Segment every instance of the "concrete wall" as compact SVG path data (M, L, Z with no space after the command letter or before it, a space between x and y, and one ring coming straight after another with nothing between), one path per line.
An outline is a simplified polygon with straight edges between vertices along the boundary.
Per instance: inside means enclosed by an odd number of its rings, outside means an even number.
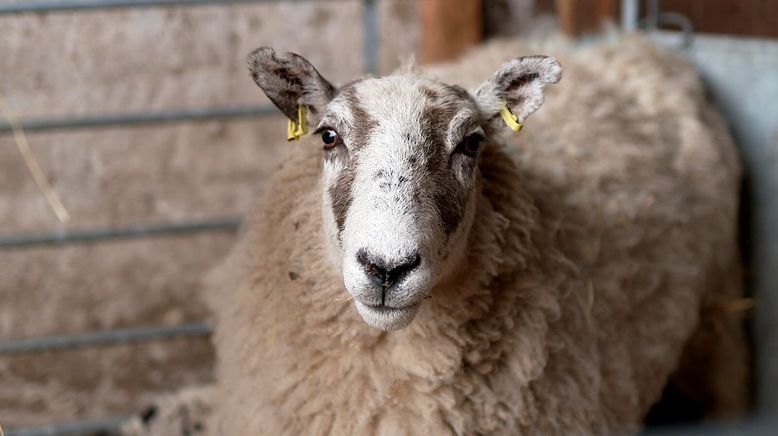
M748 292L755 300L755 316L752 323L755 353L755 367L756 411L773 420L778 406L778 74L778 41L774 40L696 34L692 46L684 48L683 52L695 62L718 106L726 117L739 148L745 174L741 223L743 236L743 248L748 266ZM681 42L678 34L671 32L659 32L652 35L658 42L679 48Z

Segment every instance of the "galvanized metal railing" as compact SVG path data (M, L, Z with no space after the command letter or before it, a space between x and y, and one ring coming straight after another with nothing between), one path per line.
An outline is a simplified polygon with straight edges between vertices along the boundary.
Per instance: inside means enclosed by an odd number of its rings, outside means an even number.
M267 106L243 106L241 107L202 108L159 111L147 111L135 113L105 114L68 118L36 118L22 120L21 127L27 132L39 132L51 130L81 129L158 124L192 121L203 121L224 119L247 118L274 115L278 114L277 108ZM0 122L0 134L11 133L13 130L12 126L5 122Z
M275 108L267 106L234 106L222 107L186 108L162 111L104 114L74 117L70 116L23 119L18 124L27 132L36 132L75 129L89 129L120 126L128 127L168 123L260 117L279 114ZM0 236L0 250L19 249L32 246L82 243L97 243L113 239L139 238L200 232L236 231L242 219L235 217L177 223L143 224L118 228L98 228ZM107 346L123 343L133 343L183 337L201 337L209 335L213 329L206 323L196 322L175 326L147 326L117 330L10 340L0 342L0 356L87 347ZM178 6L226 6L235 4L268 3L281 1L298 2L309 2L314 0L54 0L0 2L0 16L14 14L83 12L109 9ZM102 419L65 423L39 427L5 428L6 436L80 435L96 433L113 434L128 417L109 417ZM376 0L361 0L363 7L363 46L364 72L376 73L378 69L378 17ZM0 135L12 133L11 125L0 121Z
M5 431L6 436L72 436L93 435L110 436L118 434L122 425L134 417L131 416L118 416L99 419L77 421L53 425L29 427L14 429L9 429Z
M104 331L89 332L81 334L48 336L10 341L0 343L0 356L58 350L112 345L116 343L129 343L168 339L179 337L191 337L206 336L212 334L212 327L205 323L189 323L174 326L144 327Z
M226 218L222 219L198 221L186 223L139 225L117 228L107 228L60 231L44 233L12 235L0 239L0 249L18 248L39 245L58 245L72 243L79 243L98 242L113 239L124 239L143 238L195 232L214 231L234 231L238 229L242 220L238 218Z

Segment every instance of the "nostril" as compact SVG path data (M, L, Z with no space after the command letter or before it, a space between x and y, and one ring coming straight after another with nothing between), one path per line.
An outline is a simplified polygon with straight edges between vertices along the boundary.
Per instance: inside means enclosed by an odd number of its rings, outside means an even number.
M357 259L364 269L369 278L377 284L383 286L386 281L387 272L382 263L372 256L363 250L360 250L357 254Z
M420 265L421 260L419 254L414 254L407 257L402 261L397 264L390 270L386 273L389 277L391 282L397 281L403 277L408 273Z
M398 261L387 261L384 259L370 254L363 250L359 250L357 254L357 260L363 267L367 275L376 285L380 286L385 290L402 279L406 275L411 271L420 265L421 259L417 252Z

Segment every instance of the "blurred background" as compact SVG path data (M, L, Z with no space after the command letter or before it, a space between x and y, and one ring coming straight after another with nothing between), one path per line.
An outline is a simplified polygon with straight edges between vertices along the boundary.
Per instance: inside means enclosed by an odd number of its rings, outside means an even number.
M388 73L412 57L423 64L450 60L491 38L532 38L547 44L587 45L635 30L682 53L696 63L716 103L725 114L739 147L746 172L743 191L742 238L748 273L748 292L757 304L747 314L753 357L752 421L760 422L778 407L778 0L253 0L238 1L0 0L0 305L0 422L7 435L112 434L128 417L143 410L161 394L212 381L213 351L208 341L208 311L198 295L200 276L227 254L242 218L283 154L286 122L249 79L244 56L259 45L303 54L331 81L341 83L363 73ZM700 424L699 415L686 420Z

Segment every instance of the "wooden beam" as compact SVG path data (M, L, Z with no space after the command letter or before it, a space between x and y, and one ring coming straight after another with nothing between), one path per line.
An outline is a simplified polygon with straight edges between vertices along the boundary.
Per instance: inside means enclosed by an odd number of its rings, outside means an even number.
M422 63L438 62L453 59L482 40L483 35L482 0L423 0L419 2L420 8L420 22L421 36L420 59Z
M606 22L615 19L616 7L614 0L556 0L556 11L559 17L561 27L563 31L572 36L579 36L599 32L603 27Z

